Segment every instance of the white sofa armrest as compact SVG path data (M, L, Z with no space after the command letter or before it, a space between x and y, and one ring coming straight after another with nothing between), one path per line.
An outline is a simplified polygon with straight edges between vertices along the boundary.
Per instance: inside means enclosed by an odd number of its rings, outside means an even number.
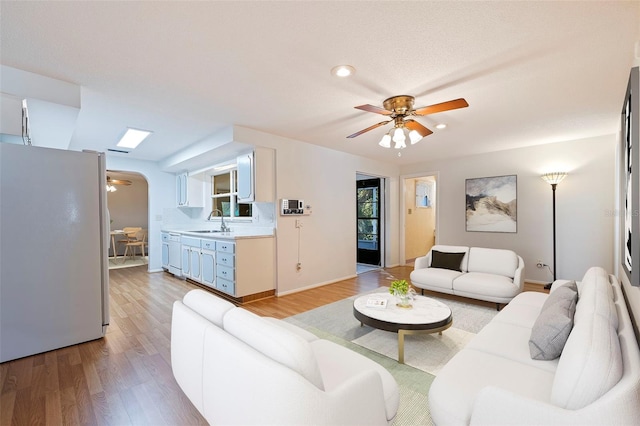
M431 250L427 255L420 257L416 258L414 264L414 270L428 268L430 265L430 256Z
M513 281L514 283L517 287L519 291L517 292L522 292L524 285L524 269L525 265L523 260L521 256L518 256L518 266L514 274L514 278Z

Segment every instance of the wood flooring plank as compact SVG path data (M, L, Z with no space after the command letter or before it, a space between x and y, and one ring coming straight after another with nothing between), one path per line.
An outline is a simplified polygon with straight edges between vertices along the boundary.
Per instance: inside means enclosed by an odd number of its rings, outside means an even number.
M62 410L60 392L59 390L45 392L45 412L46 420L45 424L55 426L63 424Z
M14 417L14 408L16 396L17 391L12 390L4 392L0 395L0 425L8 425L12 424L12 419L16 418Z

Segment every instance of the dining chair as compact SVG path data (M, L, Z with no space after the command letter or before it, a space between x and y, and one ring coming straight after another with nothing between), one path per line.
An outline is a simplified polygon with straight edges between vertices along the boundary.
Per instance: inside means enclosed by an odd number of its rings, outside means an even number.
M125 259L122 261L126 260L127 244L136 242L137 241L136 237L136 233L142 230L142 227L138 226L125 226L122 230L122 236L124 237L118 240L117 244L124 247L124 253Z
M142 259L144 260L145 256L145 246L147 246L147 239L148 233L147 229L138 228L140 229L135 232L132 240L125 242L124 262L125 261L128 253L132 258L132 261L135 257L135 248L139 246Z

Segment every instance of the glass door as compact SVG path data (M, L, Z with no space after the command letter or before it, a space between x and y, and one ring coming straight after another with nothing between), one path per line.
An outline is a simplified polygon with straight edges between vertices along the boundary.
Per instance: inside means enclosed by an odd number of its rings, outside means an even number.
M381 253L380 244L380 178L357 180L357 262L372 265L380 266Z

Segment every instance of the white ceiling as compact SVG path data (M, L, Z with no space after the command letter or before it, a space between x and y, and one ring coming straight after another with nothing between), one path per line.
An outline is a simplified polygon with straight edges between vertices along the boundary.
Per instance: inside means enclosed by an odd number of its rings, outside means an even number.
M110 2L0 1L0 64L81 85L81 106L70 149L112 149L127 126L155 131L130 157L158 161L232 124L399 164L616 133L629 69L639 62L634 49L640 38L640 2L555 2L497 1L493 2L293 1ZM389 124L351 140L344 137L383 120L383 116L354 109L357 104L381 105L386 97L402 94L415 95L417 108L463 96L471 106L417 119L435 132L400 156L377 145ZM331 67L348 63L357 69L355 76L343 80L330 75ZM441 121L450 126L441 132L434 127Z

